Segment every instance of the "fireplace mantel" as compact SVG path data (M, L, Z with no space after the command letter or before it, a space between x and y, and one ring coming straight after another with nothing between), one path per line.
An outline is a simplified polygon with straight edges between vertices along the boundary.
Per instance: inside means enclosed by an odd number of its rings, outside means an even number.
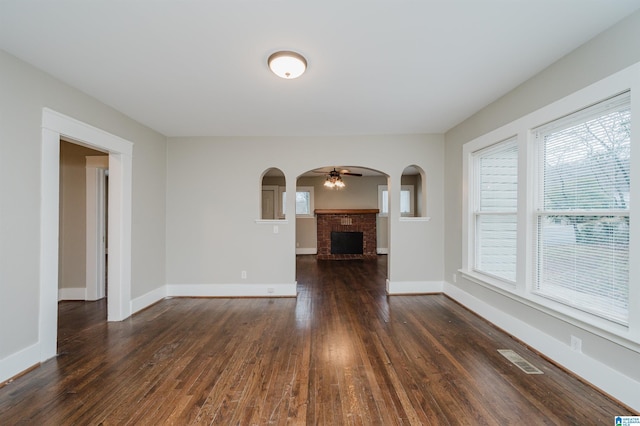
M316 215L331 214L336 215L336 214L340 215L359 214L375 214L379 213L379 209L315 209L314 212Z

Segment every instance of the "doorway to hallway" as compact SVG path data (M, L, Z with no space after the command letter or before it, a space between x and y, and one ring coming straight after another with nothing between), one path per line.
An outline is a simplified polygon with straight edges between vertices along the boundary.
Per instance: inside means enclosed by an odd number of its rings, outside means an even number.
M108 189L107 178L108 174L109 158L107 153L103 152L67 141L61 139L60 146L59 237L58 284L58 300L97 300L106 297L107 267L107 257Z
M39 360L44 361L56 355L57 351L57 341L59 232L60 154L60 142L62 138L83 146L107 152L109 156L109 202L108 239L110 246L108 269L109 283L109 295L107 306L107 321L120 321L131 316L131 248L132 160L133 144L124 139L47 108L43 108L42 125L41 206L40 289L39 330Z

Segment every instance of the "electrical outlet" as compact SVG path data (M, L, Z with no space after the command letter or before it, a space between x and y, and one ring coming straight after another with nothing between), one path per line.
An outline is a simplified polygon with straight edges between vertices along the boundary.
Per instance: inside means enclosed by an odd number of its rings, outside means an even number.
M452 276L453 283L456 283L457 281L457 274L455 273L453 273Z
M279 233L279 229L278 225L274 225L273 228L273 232L274 234L278 234Z
M572 335L571 338L571 349L575 352L581 353L582 351L582 341L581 339L577 337Z
M270 294L273 294L275 290L273 289L275 288L267 288L267 292Z
M246 279L247 277L247 271L243 271L245 270L241 271L241 279Z

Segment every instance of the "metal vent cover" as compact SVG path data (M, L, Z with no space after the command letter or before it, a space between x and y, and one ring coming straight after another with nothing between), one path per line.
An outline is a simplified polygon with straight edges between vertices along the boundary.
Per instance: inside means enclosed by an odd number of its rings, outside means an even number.
M512 350L504 349L498 349L498 352L513 364L527 374L544 374L543 372L526 360L521 356Z

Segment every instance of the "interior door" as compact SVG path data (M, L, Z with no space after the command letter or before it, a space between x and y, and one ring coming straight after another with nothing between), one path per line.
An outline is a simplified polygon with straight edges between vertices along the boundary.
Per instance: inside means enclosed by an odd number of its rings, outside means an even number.
M276 202L277 198L277 187L273 188L264 186L262 192L262 212L261 219L276 219L277 206Z

